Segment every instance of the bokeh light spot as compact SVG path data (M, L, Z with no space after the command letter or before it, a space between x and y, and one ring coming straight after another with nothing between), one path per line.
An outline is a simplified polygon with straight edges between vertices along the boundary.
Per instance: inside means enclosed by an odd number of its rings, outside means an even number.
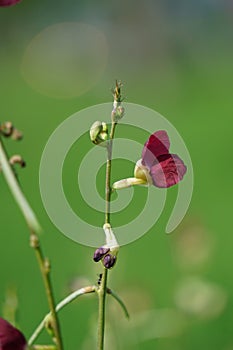
M84 23L72 22L65 22L56 24L48 27L43 30L32 39L25 51L22 59L21 70L24 78L32 88L47 96L58 98L71 98L79 96L85 93L95 85L101 76L106 66L108 53L107 44L105 36L102 32L93 26Z

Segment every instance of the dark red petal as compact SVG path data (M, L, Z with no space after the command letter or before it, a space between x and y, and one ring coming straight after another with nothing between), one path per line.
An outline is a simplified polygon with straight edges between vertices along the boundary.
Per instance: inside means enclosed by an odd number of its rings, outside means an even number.
M161 155L166 154L168 154L170 146L170 143L169 138L166 131L162 130L160 130L151 135L145 144L142 153L142 164L145 165L150 168L153 164L157 162L157 158Z
M152 176L153 183L156 187L165 188L171 187L181 181L187 170L186 166L185 165L181 159L175 154L165 154L167 155L162 155L158 157L158 163L152 166L150 170L151 178Z
M21 332L4 319L0 318L0 350L26 350L26 346L27 346L25 337L24 336Z
M19 2L20 1L22 0L0 0L0 6L10 6L15 4Z

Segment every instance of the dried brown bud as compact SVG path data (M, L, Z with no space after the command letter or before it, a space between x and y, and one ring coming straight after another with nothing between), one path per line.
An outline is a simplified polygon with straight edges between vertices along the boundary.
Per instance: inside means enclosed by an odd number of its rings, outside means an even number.
M22 132L17 129L14 128L12 132L11 137L12 139L17 141L22 139L23 137L23 136Z
M0 125L0 132L3 136L7 137L11 137L14 140L21 140L23 136L22 132L15 128L12 122L8 121L1 124Z
M6 137L10 137L12 134L14 127L12 123L13 122L7 121L0 125L0 132Z
M14 155L10 158L9 162L11 165L18 164L22 167L22 168L26 166L26 163L20 155Z

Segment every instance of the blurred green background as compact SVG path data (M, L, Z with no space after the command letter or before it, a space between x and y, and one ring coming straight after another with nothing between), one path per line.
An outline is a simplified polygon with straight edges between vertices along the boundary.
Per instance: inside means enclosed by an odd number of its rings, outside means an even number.
M22 142L5 141L9 154L21 154L27 162L27 168L18 172L21 184L44 229L41 239L44 250L51 260L53 281L57 301L75 288L96 282L100 267L92 262L93 249L79 245L58 232L47 216L40 197L38 178L40 158L47 140L56 127L69 116L85 107L111 101L111 89L116 78L123 80L126 101L147 106L160 112L177 128L186 143L192 158L195 180L192 202L184 221L172 235L165 235L165 227L176 196L176 189L169 189L166 206L160 219L147 235L121 249L117 266L110 274L109 286L119 293L128 306L131 317L129 322L125 320L122 311L114 300L107 300L107 328L106 349L123 349L194 350L198 349L233 350L232 326L233 322L232 235L231 219L232 211L232 113L233 49L232 45L233 7L231 0L173 1L132 1L102 2L69 0L65 2L24 0L16 6L0 9L0 109L1 121L10 120L25 134ZM28 338L48 309L40 276L33 252L29 247L27 228L2 176L0 180L1 193L0 278L0 308L4 316L8 315L13 293L18 298L17 323ZM97 297L82 297L60 313L65 348L70 350L95 348L97 313ZM64 183L69 201L74 205L80 201L76 186L75 177L80 157L75 155L76 147L71 151L64 170ZM92 147L86 133L80 142L82 155ZM144 192L136 188L134 206L138 208ZM100 170L97 179L99 191L103 191L104 171ZM124 176L130 176L132 164L122 164ZM49 342L49 337L43 333L38 342ZM119 124L117 137L125 133ZM130 129L129 137L134 138L134 130ZM133 217L134 210L131 206L129 217ZM101 117L93 115L93 122Z

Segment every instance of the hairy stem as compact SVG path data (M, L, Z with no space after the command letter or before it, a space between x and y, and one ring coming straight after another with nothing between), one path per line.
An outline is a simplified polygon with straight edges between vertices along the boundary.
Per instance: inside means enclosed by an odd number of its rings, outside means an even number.
M12 168L8 161L8 157L1 139L0 140L0 161L1 169L3 173L7 183L19 207L22 212L26 222L29 228L30 234L30 241L31 245L34 249L37 260L42 276L49 306L53 321L53 326L57 348L57 350L61 350L63 349L59 324L55 309L55 305L51 282L50 275L50 268L48 263L44 257L40 246L39 239L37 234L40 230L40 226L33 211L30 206L19 185L18 181Z
M99 290L99 305L98 328L98 350L104 350L104 344L105 322L105 303L106 299L107 287L108 269L104 268L103 276ZM110 211L111 189L110 183L111 179L111 175L112 153L112 147L116 124L118 123L112 122L109 143L107 149L107 156L106 173L105 196L106 205L105 214L105 224L110 223Z

